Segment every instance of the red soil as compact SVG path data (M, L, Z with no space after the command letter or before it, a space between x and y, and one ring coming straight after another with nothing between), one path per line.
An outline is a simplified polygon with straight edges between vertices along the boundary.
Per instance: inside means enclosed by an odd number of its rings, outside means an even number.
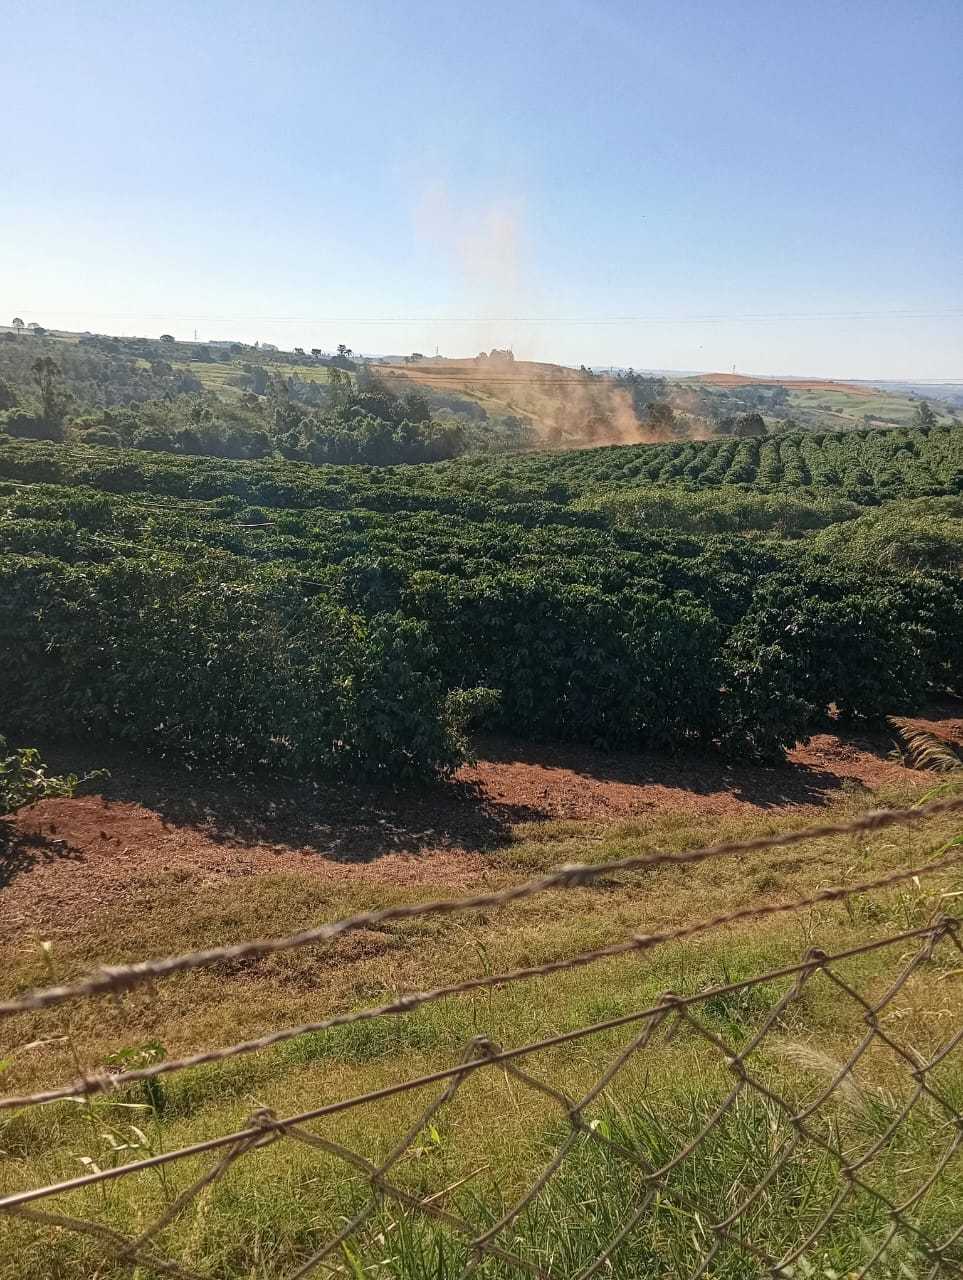
M791 379L767 378L745 375L721 373L702 374L679 380L684 382L701 383L725 387L735 387L755 385L768 386L784 386L789 390L843 391L866 398L872 398L876 393L872 388L852 383L820 379Z
M306 873L333 883L405 883L449 890L474 882L497 862L497 849L509 842L514 825L562 819L601 822L675 812L695 817L766 811L816 810L845 787L865 789L869 807L873 791L892 786L930 787L933 775L911 771L888 756L891 740L825 735L792 752L786 768L726 766L711 758L668 761L664 758L487 742L479 763L462 769L453 782L413 794L256 788L206 783L189 775L99 752L80 762L77 751L48 753L55 767L108 765L112 776L94 793L67 800L48 800L0 825L0 936L78 929L86 915L121 901L140 881L164 873L189 872L194 883L209 884L222 879L282 872ZM913 722L957 745L963 745L963 720L957 707L947 706Z

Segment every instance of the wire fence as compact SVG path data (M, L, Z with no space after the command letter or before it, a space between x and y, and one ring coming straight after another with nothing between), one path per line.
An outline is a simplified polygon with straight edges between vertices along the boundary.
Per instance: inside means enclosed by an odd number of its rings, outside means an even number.
M812 947L796 961L687 993L667 992L643 1006L513 1046L474 1036L460 1058L289 1114L258 1108L243 1127L186 1145L41 1184L20 1160L20 1187L0 1197L0 1216L38 1232L76 1232L97 1241L103 1256L89 1275L270 1276L471 1277L705 1276L934 1277L963 1274L963 1015L945 994L963 972L960 919L943 911L917 927L885 931L829 954ZM374 923L481 910L663 864L686 865L911 824L963 811L963 796L710 848L574 866L495 893L367 912L283 938L254 941L98 971L80 981L27 993L0 1004L5 1017L156 984L172 973L325 942ZM192 1055L78 1078L54 1087L0 1099L0 1114L56 1116L60 1108L156 1083L159 1077L232 1059L334 1028L398 1017L438 1000L540 978L755 920L853 898L942 872L963 862L963 840L945 841L926 862L782 903L767 903L523 969L484 975ZM178 1255L178 1227L209 1206L241 1168L262 1161L264 1203L294 1152L312 1156L297 1243L236 1266L223 1258L204 1269ZM494 1147L519 1149L496 1173L458 1163L459 1139L475 1154L480 1135ZM150 1189L136 1200L135 1229L119 1230L110 1188L147 1179ZM179 1180L154 1177L176 1167Z

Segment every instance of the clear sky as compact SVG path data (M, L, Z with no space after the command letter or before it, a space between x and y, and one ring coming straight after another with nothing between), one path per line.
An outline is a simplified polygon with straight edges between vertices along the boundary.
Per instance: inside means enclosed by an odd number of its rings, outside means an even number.
M0 76L5 104L0 192L0 308L49 326L112 332L241 339L382 353L440 350L451 355L512 344L519 357L642 367L877 377L963 378L963 2L959 0L475 0L471 3L275 0L129 1L9 0L0 19Z

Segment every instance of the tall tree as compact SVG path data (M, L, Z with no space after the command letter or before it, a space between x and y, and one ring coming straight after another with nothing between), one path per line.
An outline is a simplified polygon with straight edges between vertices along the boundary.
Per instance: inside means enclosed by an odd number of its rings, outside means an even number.
M915 426L925 428L931 428L937 424L937 416L926 401L922 401L917 407L915 415Z
M671 434L675 432L676 420L672 406L666 401L654 401L647 406L647 418L649 423L659 431Z
M58 430L62 427L68 403L68 397L59 384L60 368L50 356L36 358L31 367L31 371L40 394L42 414L43 419L48 428Z
M18 403L18 397L13 387L4 379L0 377L0 410L6 410L15 407Z
M22 318L18 316L15 316L12 321L12 326L18 336L20 336L24 327L24 322Z

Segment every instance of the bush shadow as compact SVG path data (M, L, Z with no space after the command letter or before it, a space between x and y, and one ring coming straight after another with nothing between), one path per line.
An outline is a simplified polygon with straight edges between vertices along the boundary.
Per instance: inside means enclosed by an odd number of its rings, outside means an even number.
M853 770L841 767L838 771L810 761L789 759L779 765L732 764L709 752L672 756L625 752L614 753L570 744L535 744L499 738L486 739L480 748L485 760L505 766L526 765L561 774L569 772L598 783L635 787L656 786L701 797L712 797L724 793L737 800L764 810L808 806L819 808L830 804L848 791L869 790ZM839 739L842 759L860 757L884 766L893 739L885 734L845 734L836 729L833 736Z
M66 860L76 862L84 862L83 851L75 848L66 840L37 832L21 830L13 824L9 818L0 819L0 890L6 887L21 874L43 863Z
M542 819L549 815L534 805L493 802L477 782L450 779L401 792L387 786L224 777L91 744L40 744L52 771L84 772L95 768L108 769L109 777L97 781L93 791L107 802L135 803L157 813L169 826L196 828L213 841L240 845L257 844L317 852L319 856L343 862L371 861L394 852L419 853L451 847L483 853L508 843L513 824Z

